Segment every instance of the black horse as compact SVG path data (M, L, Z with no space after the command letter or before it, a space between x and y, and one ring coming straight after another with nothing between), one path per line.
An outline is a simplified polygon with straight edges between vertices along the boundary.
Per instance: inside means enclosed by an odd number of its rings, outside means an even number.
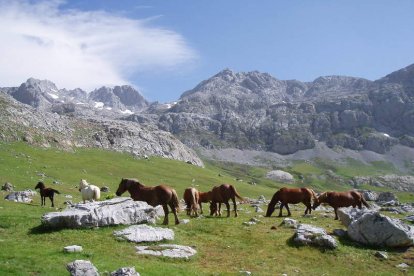
M35 188L35 189L39 188L40 189L41 201L41 206L45 205L46 196L47 197L49 197L52 203L51 207L54 207L54 200L53 202L54 195L55 193L60 194L60 192L54 189L50 188L46 188L44 183L42 182L38 182L38 183Z

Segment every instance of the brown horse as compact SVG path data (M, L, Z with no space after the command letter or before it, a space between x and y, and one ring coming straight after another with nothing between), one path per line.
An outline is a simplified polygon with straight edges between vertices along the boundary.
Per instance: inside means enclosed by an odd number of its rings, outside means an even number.
M316 200L313 205L313 209L315 209L322 203L326 203L333 207L335 212L335 220L338 220L337 209L341 207L347 207L352 206L355 208L357 205L360 210L362 208L362 204L369 208L369 206L363 197L359 192L353 191L349 191L347 192L326 192L321 194Z
M243 198L239 195L234 187L234 186L227 184L221 184L223 185L213 187L213 188L210 195L211 196L210 201L211 199L210 208L210 215L220 215L221 217L221 203L225 204L227 208L227 217L231 216L230 215L230 204L227 202L231 199L233 203L234 207L235 217L238 217L236 203L235 199L236 197L244 201L244 198ZM217 207L217 203L218 205L218 210Z
M281 202L280 206L279 217L283 216L282 215L282 208L285 207L288 212L288 216L292 216L290 210L288 206L289 203L293 204L302 203L307 207L305 211L305 216L309 212L311 215L311 200L316 198L315 192L311 189L307 188L289 188L283 187L276 192L273 196L270 203L269 202L268 208L266 213L266 217L270 217L272 213L273 213L275 209L275 205L280 201Z
M199 201L200 213L203 214L202 203L209 203L211 200L211 191L207 192L198 192L199 196Z
M173 188L163 185L152 187L145 186L135 179L122 179L116 192L117 197L121 195L126 191L130 192L131 198L135 201L144 201L153 206L162 205L164 211L165 217L163 223L164 225L168 225L168 216L169 212L168 207L169 205L175 217L175 224L179 224L179 220L177 216L177 210L179 206L178 196Z
M187 215L189 216L194 215L194 216L198 216L199 194L198 190L192 187L188 187L190 188L185 189L183 198L186 204Z
M46 196L47 197L49 197L51 201L52 204L51 207L54 207L54 195L55 193L60 194L60 192L54 189L50 188L46 188L44 183L42 182L38 182L35 188L36 189L40 188L41 202L41 206L45 205Z

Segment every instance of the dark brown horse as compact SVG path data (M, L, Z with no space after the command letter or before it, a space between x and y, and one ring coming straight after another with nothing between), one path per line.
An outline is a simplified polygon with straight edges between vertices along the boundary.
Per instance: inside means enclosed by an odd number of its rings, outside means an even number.
M35 188L36 189L40 188L41 202L41 206L45 205L46 196L47 197L49 197L51 201L52 204L51 207L54 207L54 195L55 193L60 194L60 192L54 189L50 188L46 188L44 183L42 182L38 182Z
M282 203L280 205L279 217L283 216L282 215L282 208L285 207L288 212L288 216L292 216L290 210L288 206L289 203L293 204L302 203L307 207L305 211L305 216L309 212L311 215L311 200L316 198L315 192L311 189L307 188L289 188L283 187L276 192L273 196L270 203L269 202L268 208L266 213L266 217L270 217L275 210L275 206L278 202Z
M210 195L211 196L210 201L211 199L210 208L210 215L220 215L221 217L221 203L225 204L227 208L227 217L231 216L230 215L230 205L228 201L231 199L233 203L234 207L235 217L238 217L236 203L235 199L236 197L244 201L244 198L243 198L239 195L234 187L234 186L227 184L221 184L223 185L213 187L213 188ZM218 204L218 208L217 210L217 206Z
M313 205L313 209L315 209L322 203L326 203L334 208L335 214L335 220L338 220L337 209L341 207L347 207L352 206L355 208L357 205L360 210L362 208L362 204L369 208L369 206L363 197L359 192L353 191L349 191L347 192L326 192L321 194L316 200Z
M199 200L199 194L198 190L192 187L188 187L190 188L185 189L184 193L183 198L186 204L187 215L189 216L194 215L194 216L198 216Z
M198 192L199 194L199 205L201 214L203 214L202 203L209 203L211 200L211 191L207 192Z
M145 186L135 179L122 179L116 192L117 197L121 195L127 190L130 194L132 199L136 201L144 201L153 206L162 205L164 211L165 217L163 223L164 225L168 225L168 216L169 212L168 207L169 205L175 217L175 224L179 224L179 220L177 216L177 210L179 206L178 196L176 192L173 188L163 185L152 187Z

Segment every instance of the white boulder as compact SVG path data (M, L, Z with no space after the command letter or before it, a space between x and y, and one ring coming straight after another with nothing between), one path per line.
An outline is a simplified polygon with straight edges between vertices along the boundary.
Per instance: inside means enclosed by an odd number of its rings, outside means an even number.
M292 183L294 182L294 178L290 173L280 170L275 170L267 172L266 177L266 178L274 180L279 182L286 183Z
M33 195L34 197L37 193L36 192L29 189L30 190L12 192L5 197L5 200L13 201L16 202L29 203L33 201Z
M67 264L67 269L70 273L70 275L75 276L95 276L99 275L97 268L89 261L83 260L74 260L76 261Z
M171 244L161 244L163 245L149 246L138 246L136 247L138 255L139 254L152 255L156 256L160 256L172 258L182 258L187 259L197 253L197 251L191 247L187 246Z
M130 198L114 198L109 200L93 202L84 204L80 203L75 205L69 206L63 212L53 212L44 214L41 219L42 224L48 227L57 228L81 228L98 227L112 225L125 225L145 223L154 223L158 217L155 208L142 201L134 201Z
M167 240L174 240L174 231L170 229L166 228L157 227L153 227L146 225L133 225L123 230L114 232L114 235L123 239L133 242L137 243L144 242L155 242Z
M311 245L320 247L324 248L333 249L337 248L337 244L336 240L332 236L328 235L324 229L310 225L304 224L299 224L296 229L295 233L293 237L293 242L299 245Z

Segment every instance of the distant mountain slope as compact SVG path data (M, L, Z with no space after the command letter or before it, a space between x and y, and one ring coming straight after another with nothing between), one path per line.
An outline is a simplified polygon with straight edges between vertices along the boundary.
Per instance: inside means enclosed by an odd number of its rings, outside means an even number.
M102 117L93 117L63 116L56 113L37 109L20 103L12 98L8 95L0 93L0 139L4 141L16 141L23 140L31 144L40 145L46 147L55 146L69 149L77 147L98 147L117 151L128 152L140 157L147 156L157 156L189 162L196 165L203 166L203 162L199 159L195 153L169 133L150 126L141 126L132 122L115 120Z

